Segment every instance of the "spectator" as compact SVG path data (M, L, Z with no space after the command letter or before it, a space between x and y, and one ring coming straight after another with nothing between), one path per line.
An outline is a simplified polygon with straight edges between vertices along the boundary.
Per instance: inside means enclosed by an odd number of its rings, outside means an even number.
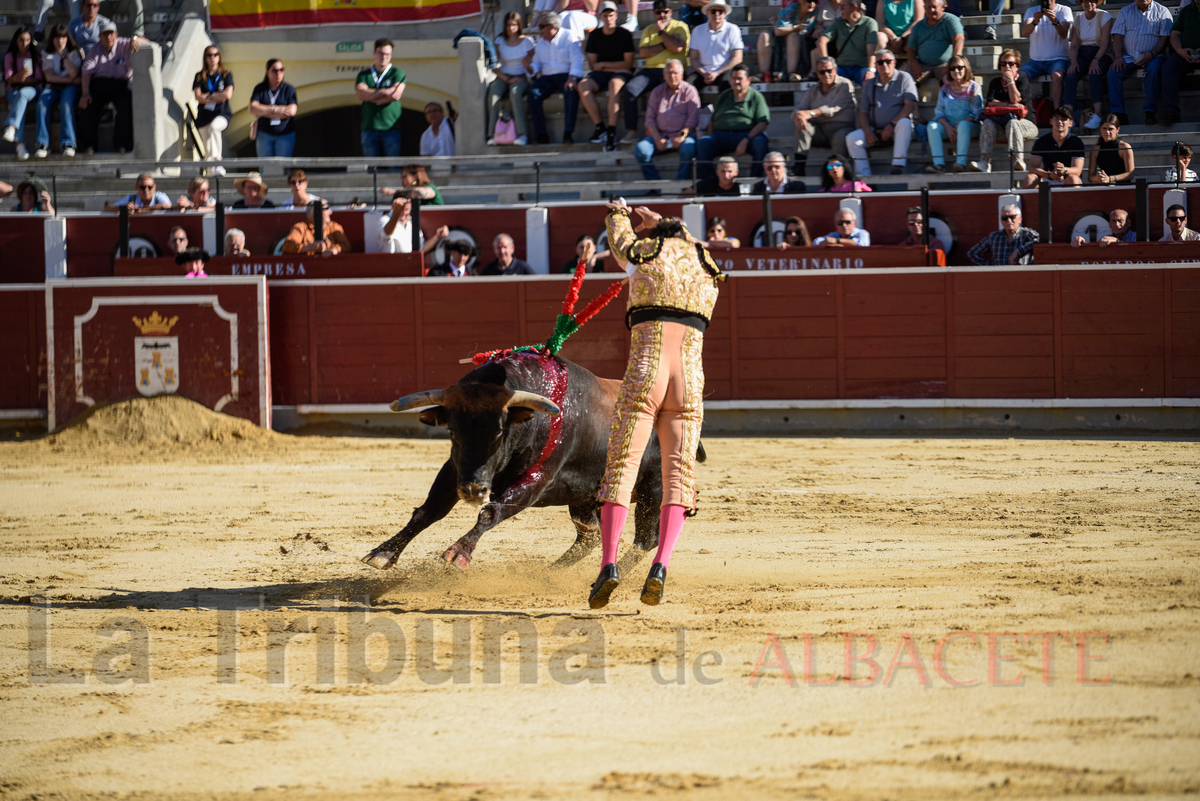
M877 49L888 49L894 53L906 52L909 39L916 25L924 21L925 15L925 3L921 0L878 0L876 18L879 30L877 44Z
M412 236L411 199L398 193L392 200L390 214L383 217L378 251L388 253L412 253ZM437 228L433 237L427 241L422 231L417 232L422 252L427 255L433 251L437 244L450 235L448 227L443 225Z
M970 249L968 256L973 263L979 265L1014 265L1018 263L1029 264L1033 246L1040 240L1037 231L1021 226L1022 217L1020 207L1014 204L1008 204L1001 209L1001 230L992 232Z
M200 248L185 248L174 255L175 263L183 268L185 272L184 278L205 278L209 277L205 270L205 264L211 258L208 252Z
M100 4L98 0L81 0L79 6L80 16L72 19L67 26L68 33L74 48L81 50L85 54L93 47L99 43L101 25L111 22L108 18L98 13Z
M455 156L455 142L453 124L453 120L447 120L441 104L435 102L431 102L426 105L424 112L426 121L430 125L423 133L420 140L420 156Z
M737 156L744 155L748 149L752 154L751 177L763 176L762 159L769 147L769 140L765 132L770 121L770 111L764 96L750 86L749 71L745 65L739 65L730 72L730 88L721 93L716 102L711 122L711 133L700 140L697 146L700 174L706 177L713 176L713 158L732 151Z
M906 215L907 236L897 244L901 246L924 246L925 222L921 207L915 205L907 210ZM941 251L944 257L946 249L942 241L938 238L931 235L928 244L929 249L935 251Z
M1127 211L1123 209L1114 209L1109 215L1109 221L1111 233L1100 238L1097 243L1102 247L1106 247L1111 244L1137 241L1137 235L1133 228ZM1079 247L1086 243L1084 236L1075 236L1072 242L1072 247Z
M1192 149L1186 143L1178 142L1173 147L1171 153L1175 165L1166 171L1165 180L1171 182L1186 182L1197 181L1197 174L1188 167L1193 153Z
M641 138L638 126L638 98L655 89L666 81L665 70L670 61L678 62L682 71L686 72L686 62L691 31L685 23L672 19L672 12L667 0L654 0L653 7L655 21L641 32L638 51L645 64L624 87L620 96L624 112L626 133L620 143L627 144L638 142ZM647 100L648 115L652 100Z
M689 31L693 30L699 25L707 21L706 17L703 11L705 4L705 0L682 0L679 15L679 20L689 26Z
M120 21L125 32L131 35L144 36L144 7L143 0L111 0L109 7L115 21ZM41 35L50 12L55 4L68 5L72 16L77 17L81 10L80 0L41 0L39 12L34 18L35 40L42 41ZM85 50L97 42L93 41L86 46L77 40L75 44Z
M402 187L399 191L388 187L383 187L380 191L383 196L388 197L398 194L411 198L420 198L423 204L430 205L444 205L444 201L437 186L431 182L424 166L413 164L402 167L401 179Z
M136 37L131 39L118 37L114 23L107 22L100 25L100 42L88 51L83 63L82 90L80 101L80 140L89 154L95 151L101 115L107 104L112 101L116 112L114 136L114 145L120 155L133 149L132 95L130 86L133 75L132 57L147 40Z
M1189 74L1200 61L1200 6L1195 1L1186 6L1181 5L1177 19L1173 22L1169 39L1169 56L1163 66L1161 79L1164 111L1163 125L1172 125L1181 119L1179 99L1180 83L1183 77Z
M539 25L540 39L531 55L527 55L531 72L537 76L529 93L529 102L536 144L549 144L543 107L544 101L555 93L562 92L564 97L564 123L563 144L574 144L573 134L579 101L577 84L584 74L582 49L569 32L563 31L558 13L550 12L544 17Z
M225 246L225 255L242 257L252 255L245 247L245 234L241 229L234 228L228 230L225 234L224 240Z
M49 37L49 45L43 53L42 70L46 82L39 95L37 107L37 158L48 157L50 142L50 109L57 103L60 117L60 144L62 155L73 158L76 153L75 120L75 110L80 91L83 56L77 49L71 47L65 25L58 24L52 27Z
M44 33L49 14L55 5L66 6L72 15L78 14L79 0L40 0L38 9L33 18L32 30L34 40L38 42L44 42L46 38Z
M1030 39L1030 60L1019 68L1032 81L1049 74L1052 81L1051 89L1053 106L1057 108L1062 105L1065 74L1070 64L1068 35L1072 27L1073 15L1070 9L1054 0L1043 0L1042 4L1032 6L1025 12L1020 35Z
M215 207L215 200L211 195L208 179L199 175L192 178L189 182L186 194L180 196L177 202L177 208L181 211L193 210L198 211L206 210Z
M913 134L912 115L917 109L917 89L912 74L896 70L896 57L889 51L883 50L876 53L877 76L868 79L859 100L859 128L847 135L847 150L855 162L855 169L860 176L871 175L867 149L880 145L892 144L892 160L891 175L902 174L907 163L907 151Z
M305 208L315 200L320 200L320 197L307 192L308 181L305 171L299 168L293 168L288 171L287 178L291 196L278 205L280 209Z
M660 180L660 174L651 161L655 154L675 150L679 152L679 163L675 180L688 180L690 173L691 163L697 153L695 133L699 118L700 98L694 86L683 81L684 66L677 58L665 62L662 72L665 81L652 90L647 101L646 120L647 137L638 143L634 150L634 155L646 180Z
M569 274L574 273L579 259L584 259L587 265L585 272L605 272L604 259L611 255L609 250L598 251L596 243L591 236L585 234L577 238L575 251L576 258L565 262L560 269L560 273Z
M945 0L925 0L925 16L921 23L914 25L907 44L907 70L919 84L927 75L932 75L940 81L945 78L947 65L953 56L961 56L965 40L964 30L960 20L956 15L947 12Z
M818 51L821 57L829 56L829 44L833 45L836 53L838 74L861 86L868 77L874 78L876 74L876 55L878 40L878 25L873 17L865 16L862 0L840 0L839 6L841 17L825 28L821 38L817 42Z
M793 216L786 220L783 240L776 245L777 249L784 250L791 248L806 247L812 246L812 240L806 225L800 217Z
M233 74L224 69L220 51L214 44L204 49L202 70L196 74L193 84L193 92L199 108L195 122L203 142L208 161L221 161L223 154L223 133L227 128L232 115L230 103L234 89Z
M298 110L296 90L292 85L284 81L285 67L280 59L268 59L264 80L253 88L248 109L255 119L251 127L251 139L256 140L256 155L260 158L276 157L289 158L293 155L295 142L295 116Z
M309 206L306 213L307 221L296 223L289 232L282 246L282 252L291 254L331 256L351 252L351 244L341 225L333 221L330 207L326 201L320 201L323 217L323 240L317 241L315 237L314 206Z
M401 155L401 134L398 126L402 114L401 97L406 87L406 74L391 63L394 46L390 39L380 38L374 42L374 62L371 67L358 73L355 84L356 97L361 103L361 143L364 156L373 158L386 157L397 157Z
M50 194L33 181L27 180L19 184L16 191L17 203L12 210L16 212L33 212L55 214L55 210L52 204ZM5 196L9 192L4 192Z
M709 23L693 29L688 54L690 65L694 71L691 81L701 94L722 92L728 89L730 84L726 74L743 62L744 46L739 26L726 22L730 7L721 0L713 0L704 5L704 11Z
M735 249L740 248L741 244L739 239L727 236L727 224L724 218L718 217L713 217L708 220L706 227L706 246L712 249Z
M468 242L461 240L451 240L445 246L447 261L445 265L435 266L428 271L429 277L454 277L477 276L478 274L474 266L467 264L476 256L473 248Z
M813 240L813 246L830 247L870 247L870 235L866 230L857 227L857 213L851 208L842 208L835 214L835 231Z
M966 172L970 139L980 131L979 121L983 108L983 97L979 84L975 81L968 60L959 54L951 57L947 65L947 80L939 91L933 120L928 127L928 137L933 163L926 171L932 173L945 173L942 135L956 146L955 172Z
M585 111L596 127L590 139L592 143L603 144L605 151L615 151L615 135L621 91L633 73L634 49L632 34L627 29L616 27L617 9L614 0L604 0L600 12L601 26L589 34L584 53L589 71L578 87L579 96ZM606 116L602 116L595 97L595 93L607 90Z
M1080 138L1070 133L1073 122L1073 115L1070 109L1061 106L1053 113L1051 121L1051 133L1044 135L1037 140L1032 148L1029 163L1029 171L1022 183L1022 188L1034 188L1043 180L1055 186L1079 186L1082 182L1081 178L1085 157L1085 146Z
M182 227L174 226L169 233L167 243L167 251L168 255L177 255L188 249L188 237L186 232Z
M1068 67L1065 79L1064 104L1074 110L1076 106L1078 83L1082 74L1087 74L1093 110L1086 115L1083 127L1088 130L1094 130L1100 127L1106 75L1112 63L1112 58L1109 53L1113 18L1107 11L1098 10L1098 4L1104 0L1081 0L1082 14L1076 16L1069 39Z
M856 179L855 170L852 162L834 154L827 157L823 171L821 192L871 192L872 188L862 181Z
M764 157L763 162L765 177L754 184L751 190L751 194L761 196L768 188L772 194L803 194L807 192L807 188L803 180L790 178L787 174L787 169L785 159L782 153L773 150Z
M741 195L740 187L736 184L736 179L739 169L736 159L730 156L723 156L717 159L715 167L715 177L706 178L699 181L696 187L696 196L731 196L736 197Z
M104 210L110 212L116 212L123 206L127 207L131 214L150 212L158 210L170 210L171 202L166 194L156 189L156 183L153 177L147 173L138 174L135 185L135 192L127 195L119 200L106 202Z
M1137 0L1123 8L1118 14L1112 30L1113 63L1107 74L1111 112L1116 114L1123 125L1128 123L1124 93L1124 80L1134 74L1138 68L1144 68L1145 72L1143 81L1145 125L1158 125L1156 114L1161 84L1161 70L1166 59L1165 52L1174 21L1170 11L1154 0Z
M495 132L500 110L500 102L506 94L510 99L517 137L512 144L522 146L528 144L525 105L525 95L529 88L529 78L525 63L526 58L535 48L534 42L522 32L521 17L518 12L510 11L504 17L504 34L495 38L499 64L492 69L496 77L488 86L487 100L488 108L488 146L495 145Z
M1135 169L1133 148L1129 143L1118 138L1119 130L1119 121L1115 114L1108 114L1100 127L1100 136L1090 155L1089 176L1089 183L1108 184L1131 183Z
M13 187L9 184L3 181L0 181L0 200L6 197L13 192Z
M234 203L232 209L258 209L275 208L275 204L271 201L266 199L269 190L260 173L253 171L243 177L235 180L235 189L243 198Z
M28 160L29 153L23 141L25 134L25 115L29 104L36 100L43 82L42 59L37 46L33 43L32 32L21 26L14 34L4 59L4 74L9 111L3 132L3 139L8 142L17 142L16 151L18 160Z
M494 275L532 275L536 273L526 261L515 258L515 244L511 236L506 233L500 233L493 239L493 250L496 258L481 270L480 274L485 276Z
M972 170L987 173L991 172L991 156L998 128L1003 127L1010 147L1016 154L1015 170L1025 172L1026 166L1023 157L1024 140L1038 136L1038 129L1033 120L1025 118L1030 112L1029 102L1031 97L1029 79L1025 73L1020 71L1021 57L1015 49L1004 49L998 58L999 76L991 81L984 99L985 104L980 132L980 161L969 164Z
M822 144L828 145L838 156L848 156L845 140L847 135L855 126L857 118L856 86L851 80L838 74L836 60L828 56L817 59L816 67L817 83L811 87L801 96L797 110L791 115L797 134L793 171L794 175L803 176L806 170L808 153L816 136Z
M1169 230L1160 241L1165 242L1175 242L1200 241L1200 233L1186 227L1187 213L1183 206L1179 204L1173 204L1167 209L1166 218L1169 226Z
M779 50L783 49L785 70L781 78L792 81L799 81L811 73L818 45L812 34L816 26L818 0L789 0L773 21L773 28L760 33L757 45L758 65L764 81L774 80L772 74Z

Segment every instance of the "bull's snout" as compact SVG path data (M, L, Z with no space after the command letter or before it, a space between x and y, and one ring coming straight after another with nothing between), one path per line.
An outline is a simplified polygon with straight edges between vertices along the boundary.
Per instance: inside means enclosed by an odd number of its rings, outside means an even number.
M490 492L490 486L486 484L472 483L467 483L458 485L458 494L460 499L465 502L478 505L484 503L487 499Z

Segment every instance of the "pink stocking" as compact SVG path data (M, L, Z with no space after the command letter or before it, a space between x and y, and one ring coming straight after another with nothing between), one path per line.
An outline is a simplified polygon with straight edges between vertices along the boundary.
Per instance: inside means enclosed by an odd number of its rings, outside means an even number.
M607 502L602 505L601 514L602 566L615 563L622 531L627 519L629 509L625 506Z
M655 561L668 568L671 555L681 534L684 523L686 507L679 505L666 505L661 508L660 516L659 545Z

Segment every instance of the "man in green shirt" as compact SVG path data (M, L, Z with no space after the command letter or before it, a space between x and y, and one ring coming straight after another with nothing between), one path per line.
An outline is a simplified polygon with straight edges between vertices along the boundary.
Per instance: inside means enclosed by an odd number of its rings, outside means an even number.
M1173 23L1169 40L1169 56L1162 69L1163 117L1161 121L1163 125L1171 125L1181 120L1179 100L1180 83L1182 79L1200 64L1200 6L1193 2L1179 11L1178 17Z
M711 123L711 133L700 140L697 146L698 173L701 178L714 178L714 158L731 152L736 156L744 155L748 148L752 154L752 177L760 178L764 175L762 161L769 148L769 140L765 132L770 120L770 111L764 96L750 86L749 68L740 63L730 71L730 88L719 95L715 105Z
M919 84L925 75L932 74L940 80L944 77L945 67L950 58L962 54L965 38L963 26L956 15L947 12L945 0L925 0L925 19L914 25L907 44L908 71Z
M356 80L356 96L362 102L361 135L363 155L369 157L399 157L401 150L401 139L398 125L402 112L400 99L405 88L405 73L391 64L393 45L391 39L381 38L374 42L374 63L372 67L359 73Z
M821 57L833 56L837 63L838 74L851 80L861 86L865 80L875 76L874 54L877 46L878 22L873 18L864 14L863 0L841 0L839 7L842 17L828 26L817 40L817 49Z

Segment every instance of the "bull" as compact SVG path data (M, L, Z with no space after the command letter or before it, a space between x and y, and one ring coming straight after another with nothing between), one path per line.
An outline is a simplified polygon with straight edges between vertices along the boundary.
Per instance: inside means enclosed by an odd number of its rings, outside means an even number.
M423 530L446 516L459 500L480 507L475 525L441 555L442 560L466 570L482 534L528 507L566 506L576 530L576 540L553 565L571 566L591 553L599 542L600 505L595 498L605 470L608 435L620 381L601 378L561 357L522 353L488 361L445 390L417 392L394 401L389 408L395 412L423 408L418 417L424 425L447 429L451 442L451 454L439 471L426 498L401 531L372 550L362 561L381 570L392 567L408 544ZM636 505L634 546L622 560L622 570L630 568L657 544L662 485L660 449L655 436L643 456L634 490ZM696 456L699 462L706 459L701 445Z

